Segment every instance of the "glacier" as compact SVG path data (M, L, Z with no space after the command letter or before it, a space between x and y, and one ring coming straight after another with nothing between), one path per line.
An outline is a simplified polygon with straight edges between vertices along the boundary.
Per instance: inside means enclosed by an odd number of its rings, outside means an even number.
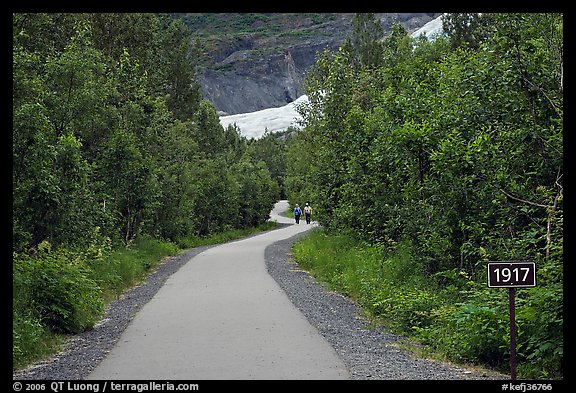
M443 33L442 17L444 14L428 22L420 28L410 34L412 38L417 38L423 34L429 39L433 39Z
M220 116L220 123L225 129L231 124L235 124L240 130L240 134L245 137L258 139L266 132L276 132L285 130L291 126L296 127L298 122L301 118L297 110L298 105L309 100L305 94L290 103L281 107L274 107L252 112L224 116Z

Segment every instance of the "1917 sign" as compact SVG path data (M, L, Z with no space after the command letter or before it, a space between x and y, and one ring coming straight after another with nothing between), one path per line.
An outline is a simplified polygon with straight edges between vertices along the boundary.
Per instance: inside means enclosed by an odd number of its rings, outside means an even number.
M516 288L536 287L536 271L534 262L516 261L508 261L504 262L488 262L488 287L495 288L508 288L509 295L510 329L510 359L511 379L516 380L516 333L515 310L515 294Z
M488 287L495 288L508 288L509 307L510 317L510 361L511 379L516 380L516 333L515 310L515 294L516 288L536 287L536 271L534 262L516 261L509 261L505 262L488 262Z
M535 262L521 262L511 261L509 262L488 262L488 287L497 288L512 288L535 287L536 285Z

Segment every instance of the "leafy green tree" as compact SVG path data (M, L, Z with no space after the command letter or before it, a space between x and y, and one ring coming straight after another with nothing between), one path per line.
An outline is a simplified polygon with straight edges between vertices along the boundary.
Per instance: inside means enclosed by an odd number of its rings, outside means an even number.
M198 222L196 235L201 236L205 236L219 232L228 229L234 228L234 223L237 219L237 207L239 203L238 194L239 185L235 180L233 173L229 169L228 164L222 159L210 159L206 158L200 160L198 164L198 176L202 179L196 193L196 204L193 215Z
M453 48L463 47L465 48L478 49L482 42L486 40L494 31L494 14L486 13L447 13L442 15L442 24L444 32L450 37L450 42Z
M158 185L158 195L151 206L147 231L163 238L174 240L196 232L198 224L194 214L196 203L196 193L200 180L198 168L200 156L197 142L193 138L190 131L192 125L188 122L173 121L173 120L164 100L158 100L153 111L153 118L149 126L147 140L148 151L154 161L153 165L157 173L156 178Z
M111 114L106 105L109 95L109 84L107 80L107 69L102 56L93 46L91 39L91 26L84 20L80 20L74 27L75 34L61 52L47 58L45 65L46 78L45 89L47 93L44 99L54 131L57 137L71 132L80 139L86 152L86 158L92 161L100 143L106 135L109 127Z
M91 167L84 156L80 136L86 133L103 113L94 108L102 98L102 91L98 86L101 79L101 64L97 55L90 48L89 41L84 41L86 25L79 22L76 26L76 33L61 54L46 57L44 63L40 66L41 58L35 54L27 54L27 50L19 45L15 45L14 100L14 141L13 146L15 213L16 227L15 240L22 245L23 236L33 246L46 239L57 243L86 241L86 234L95 223L90 212L93 200L90 190ZM26 68L30 71L35 70L31 75L23 72ZM91 117L90 125L83 121Z
M454 27L447 38L438 38L434 43L410 39L399 27L383 43L382 61L376 69L356 68L350 60L354 55L349 44L345 44L337 54L320 56L313 71L307 75L306 88L312 103L303 109L304 130L288 144L287 194L298 198L304 192L313 192L322 213L320 221L328 230L351 230L363 240L381 245L393 252L399 243L409 244L413 259L425 273L443 283L457 271L473 280L485 281L486 261L528 259L537 261L544 288L523 298L528 309L523 328L540 337L546 345L538 345L536 340L527 340L524 355L532 360L545 353L547 360L539 366L548 370L561 368L563 345L559 329L563 322L558 286L562 282L563 206L563 174L562 131L563 105L562 14L497 14L483 16L475 25L464 18L458 21L460 27L470 29L474 43L449 45L457 40L470 40ZM471 301L459 312L464 325L483 323L491 315L497 315L500 306L488 309L487 314L466 311L479 309L475 303L490 296L482 291L460 293ZM467 354L490 361L501 362L505 355L499 352L498 346L461 333L476 346L466 348ZM308 137L317 146L314 159L304 160L291 154ZM541 330L533 312L539 308L553 323L546 325L552 335ZM296 175L297 171L311 174L303 186ZM546 307L542 302L543 297L551 301Z
M144 211L153 196L153 188L151 184L155 179L148 160L142 154L137 145L136 138L132 134L118 129L111 137L104 151L98 168L100 177L108 187L109 198L108 207L117 215L123 240L127 243L135 237L142 222Z
M287 133L270 133L266 132L261 138L252 141L250 145L252 155L256 160L265 162L271 177L277 182L280 189L279 196L278 196L281 200L286 198L284 182L286 175L286 143L284 138ZM314 154L304 148L303 153L306 154Z
M192 46L191 35L189 30L182 20L173 20L161 37L160 45L162 49L159 61L163 70L164 90L168 95L167 103L176 118L182 120L191 118L199 108L202 97L200 90L200 86L196 79L196 74L195 70L199 57L196 47Z
M213 105L208 100L201 100L198 110L194 115L195 128L194 129L194 136L198 143L200 150L207 154L208 157L215 157L225 149L225 134L217 113Z
M239 206L238 215L239 221L238 226L242 228L251 227L255 227L263 223L269 218L269 214L278 198L279 192L279 185L271 176L267 166L264 161L256 161L247 152L236 165L234 169L235 176L239 185L238 196Z
M383 51L382 41L384 36L384 31L380 21L373 13L355 13L352 18L352 33L349 42L354 53L353 60L354 67L358 69L362 66L369 68L376 68L381 64Z
M161 23L157 14L147 13L92 13L86 15L92 27L93 34L92 38L96 48L104 55L113 62L122 56L123 52L126 50L139 60L144 70L151 74L157 67L156 63L158 50L161 48L158 39Z
M53 228L51 215L57 207L60 196L59 191L58 181L52 169L55 158L55 141L51 134L51 127L45 115L44 108L40 105L28 104L15 108L13 116L13 132L14 136L13 153L13 193L14 247L18 249L34 246L50 236Z
M76 33L75 26L80 23L85 19L85 14L77 13L13 13L13 30L15 41L30 53L35 53L43 63L48 56L62 52L71 39Z

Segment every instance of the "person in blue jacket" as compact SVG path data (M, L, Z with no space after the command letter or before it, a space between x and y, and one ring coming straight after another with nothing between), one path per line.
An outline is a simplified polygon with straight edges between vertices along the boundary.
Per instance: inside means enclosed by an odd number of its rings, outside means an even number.
M296 204L294 210L293 214L294 212L295 223L298 224L299 224L300 216L302 215L302 211L299 206L300 205Z

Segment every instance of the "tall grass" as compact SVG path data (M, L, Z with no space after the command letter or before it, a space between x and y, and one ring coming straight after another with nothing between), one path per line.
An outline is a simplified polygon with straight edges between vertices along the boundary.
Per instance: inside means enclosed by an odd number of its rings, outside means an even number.
M323 230L315 230L303 240L295 244L292 250L293 256L300 266L335 290L349 296L363 306L366 312L385 321L387 326L399 333L409 333L429 320L428 313L439 301L434 281L426 277L411 257L411 251L408 245L400 244L394 255L386 256L382 248L361 243L352 236L341 234L328 235Z
M112 252L102 258L88 262L91 269L91 276L99 285L103 292L103 296L106 302L108 302L116 298L128 288L132 287L142 281L150 271L155 269L164 257L176 255L181 251L177 245L171 242L155 239L149 236L139 236L130 246L117 248Z
M385 252L382 248L360 242L353 235L328 233L321 229L315 229L306 237L296 243L292 249L292 255L300 267L334 290L346 295L355 300L372 319L389 330L406 336L413 342L417 342L420 353L436 358L445 359L458 363L478 365L504 372L508 371L509 348L508 325L509 321L507 295L505 291L496 291L456 270L445 271L432 276L426 274L413 256L410 244L401 242L394 250ZM516 319L519 331L517 346L519 363L518 374L519 378L562 378L562 361L563 345L556 340L557 333L549 328L562 313L548 313L546 319L536 317L542 304L541 291L535 290L517 292L518 309ZM563 304L552 296L548 296L549 303Z

